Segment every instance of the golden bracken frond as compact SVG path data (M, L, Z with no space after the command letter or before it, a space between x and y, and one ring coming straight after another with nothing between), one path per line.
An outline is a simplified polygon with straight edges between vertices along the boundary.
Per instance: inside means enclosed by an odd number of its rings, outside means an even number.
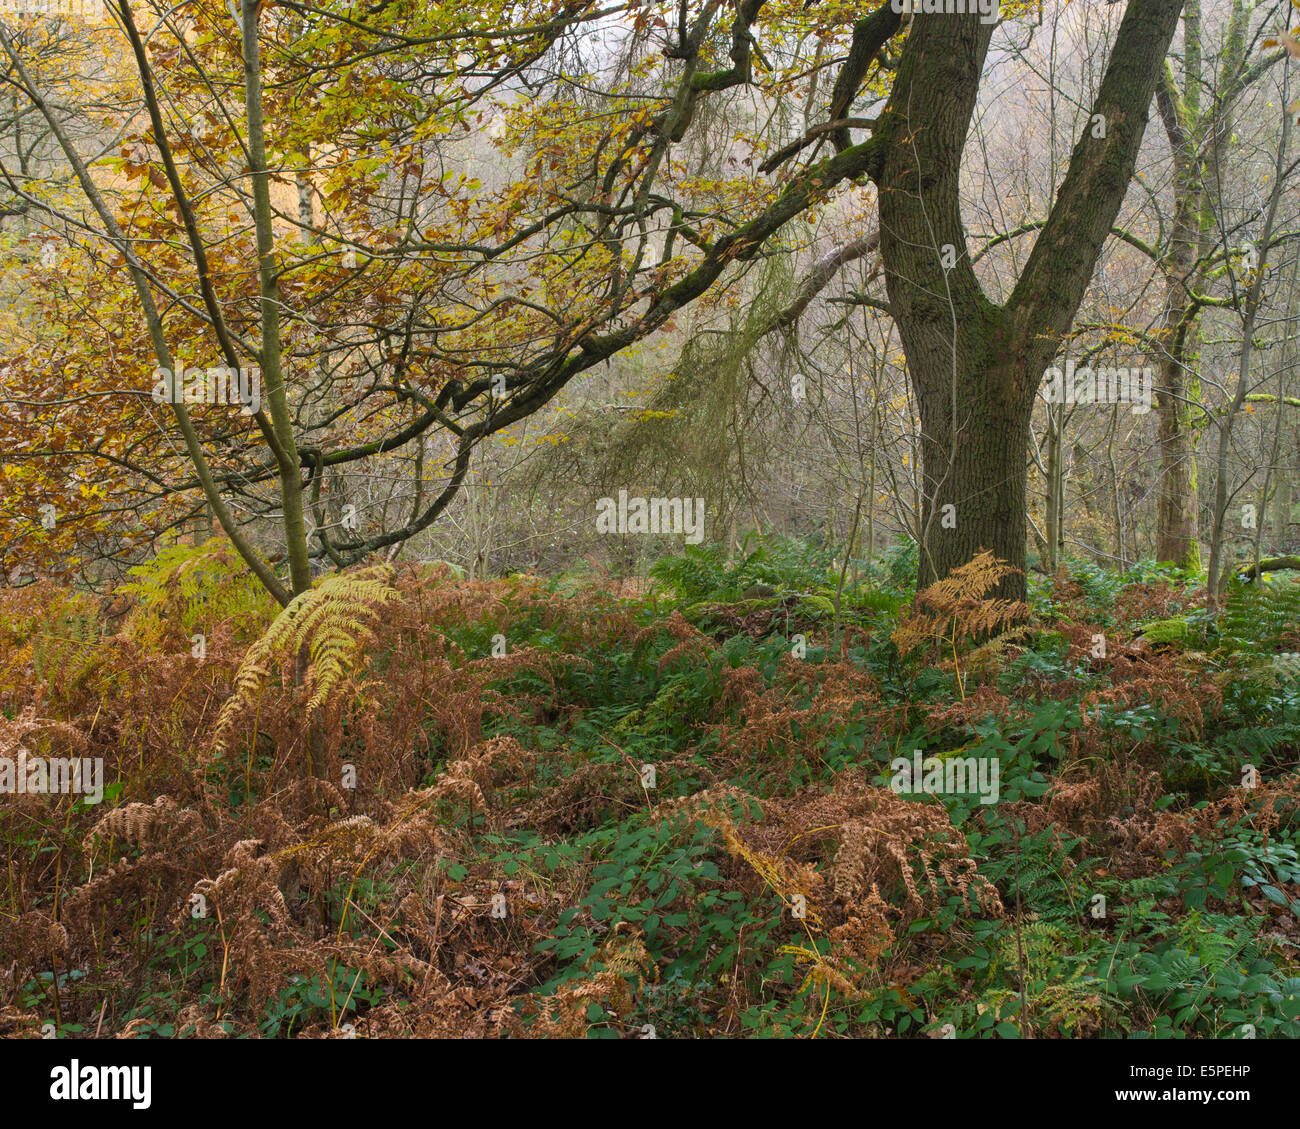
M346 676L364 643L373 638L380 607L398 594L393 585L395 570L387 564L324 578L316 587L293 598L246 654L236 674L234 692L221 709L216 725L216 748L221 751L234 721L256 699L276 657L294 663L306 647L308 663L304 678L309 695L306 707L309 712L321 705L329 694Z
M974 558L950 572L947 576L919 592L913 613L902 620L891 636L903 656L928 642L939 642L952 649L969 640L985 640L1000 628L1007 629L1030 616L1026 603L1002 599L984 599L985 595L1003 578L1016 570L986 550L981 550Z

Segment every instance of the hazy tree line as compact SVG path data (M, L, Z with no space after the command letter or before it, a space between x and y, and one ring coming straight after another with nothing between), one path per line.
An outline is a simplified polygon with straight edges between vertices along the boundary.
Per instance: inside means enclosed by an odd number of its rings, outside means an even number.
M490 29L452 13L379 3L356 19L346 6L171 10L119 1L102 22L48 19L0 23L0 213L9 319L0 406L7 442L2 541L8 581L17 584L77 552L94 578L122 572L165 531L201 535L220 525L279 600L303 589L313 573L376 553L448 560L478 575L584 563L633 573L676 538L609 537L596 531L595 502L619 493L705 499L707 538L737 549L751 530L819 536L842 557L864 560L907 537L919 543L922 580L942 575L986 546L1014 564L1049 571L1070 555L1125 569L1145 557L1207 570L1214 588L1240 567L1299 553L1294 309L1299 261L1288 4L1161 0L1003 7L1000 21L866 6L849 17L746 0L663 6L505 5ZM260 371L263 399L255 412L149 401L152 372L192 360ZM36 513L51 504L70 540L57 543ZM87 498L69 484L106 482Z

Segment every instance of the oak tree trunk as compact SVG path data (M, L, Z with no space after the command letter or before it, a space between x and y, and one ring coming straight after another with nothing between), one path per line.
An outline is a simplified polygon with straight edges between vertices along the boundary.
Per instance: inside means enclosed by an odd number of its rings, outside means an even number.
M1021 571L1005 579L995 595L1024 598L1028 427L1042 377L1072 321L1131 180L1160 69L1175 28L1183 0L1130 0L1098 94L1048 218L1007 302L998 307L985 296L968 257L959 204L961 160L992 31L977 15L914 15L887 107L876 125L874 139L883 150L872 173L879 190L881 245L889 302L901 337L921 415L924 497L922 505L920 587L946 575L985 547Z

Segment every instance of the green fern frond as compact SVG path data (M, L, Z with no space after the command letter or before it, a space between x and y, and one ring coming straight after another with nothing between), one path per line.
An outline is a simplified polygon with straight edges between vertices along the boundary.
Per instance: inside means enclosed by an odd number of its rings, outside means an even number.
M968 666L972 669L982 669L1000 660L1009 645L1023 639L1032 634L1031 628L1026 624L999 634L971 651L967 658Z
M187 647L191 634L209 632L213 623L220 622L234 627L236 637L252 638L269 619L274 602L251 574L228 540L218 535L199 547L176 543L164 547L149 561L130 570L131 581L121 586L121 590L139 598L129 624L130 634L148 650L166 645Z
M1300 633L1300 585L1286 579L1250 584L1235 582L1230 586L1219 624L1221 650L1229 654L1240 652L1269 655L1279 650L1293 652Z
M49 608L36 624L29 640L30 654L35 676L48 684L54 694L59 697L77 686L101 661L102 627L97 620L93 603L88 597L72 594L61 599Z
M1060 960L1064 934L1060 928L1039 918L1037 914L1030 914L1020 925L1018 938L1015 928L1007 928L998 952L998 964L1004 968L1015 968L1022 953L1027 972L1041 976L1057 966Z
M1246 760L1265 758L1278 749L1295 743L1300 737L1300 726L1282 723L1274 725L1238 726L1214 739L1213 745L1215 749L1235 754Z

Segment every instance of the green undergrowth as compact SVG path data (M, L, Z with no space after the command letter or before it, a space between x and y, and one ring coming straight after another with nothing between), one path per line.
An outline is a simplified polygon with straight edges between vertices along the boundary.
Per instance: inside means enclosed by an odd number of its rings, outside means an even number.
M1149 568L1126 580L1084 563L1030 587L1031 618L1012 638L901 651L894 630L913 613L915 546L852 566L859 583L844 586L827 552L775 541L732 561L706 545L657 562L652 592L633 601L598 597L567 611L570 594L529 577L495 582L490 610L437 619L456 665L483 657L504 637L511 653L556 655L553 667L518 661L486 685L518 709L488 709L480 738L512 749L458 790L446 730L417 715L408 745L438 828L429 848L405 857L356 853L320 887L280 879L286 912L335 956L234 987L225 919L178 917L142 902L131 961L107 945L81 967L30 973L12 1005L78 1035L107 1010L110 1029L146 1035L424 1032L593 1037L1294 1037L1300 1034L1300 830L1294 790L1300 722L1296 587L1284 578L1232 589L1225 610L1211 618L1188 579ZM897 792L898 763L918 755L940 773L958 760L997 767L998 794ZM274 762L271 746L248 744L226 780L230 821L244 820ZM134 582L143 639L165 627L148 602L178 601L177 628L188 634L197 593L162 586L147 573ZM394 659L374 652L355 700L382 713ZM14 843L34 857L67 832L51 828ZM343 812L328 806L302 824L303 842ZM626 627L593 633L592 617L618 613ZM358 749L368 728L353 718L340 739ZM262 614L251 595L239 591L240 615ZM52 894L22 912L51 912Z

